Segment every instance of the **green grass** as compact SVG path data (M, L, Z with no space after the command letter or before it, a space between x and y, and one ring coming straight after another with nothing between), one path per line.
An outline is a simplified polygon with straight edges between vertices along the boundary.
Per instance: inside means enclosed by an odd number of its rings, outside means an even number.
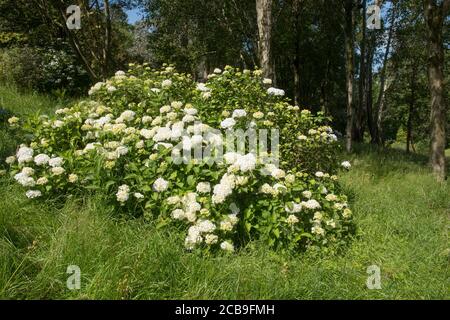
M183 251L181 235L174 230L160 230L140 220L121 220L102 203L101 198L94 195L83 198L70 198L63 203L57 200L50 202L29 201L23 194L23 190L4 177L0 183L0 298L24 299L285 299L450 299L450 249L449 242L450 188L448 183L440 185L435 182L426 165L426 158L393 150L381 152L362 146L350 159L353 165L352 170L341 175L342 182L350 198L358 229L355 238L349 246L340 252L307 252L294 255L270 251L255 243L230 256L205 257ZM68 265L78 265L81 270L81 290L69 291L66 286ZM367 267L374 264L381 268L381 290L370 290L366 287Z
M45 114L53 110L63 102L61 101L56 101L53 97L36 93L34 92L24 93L13 87L3 86L0 85L0 108L5 108L17 114L15 115L24 115L34 113L38 111Z

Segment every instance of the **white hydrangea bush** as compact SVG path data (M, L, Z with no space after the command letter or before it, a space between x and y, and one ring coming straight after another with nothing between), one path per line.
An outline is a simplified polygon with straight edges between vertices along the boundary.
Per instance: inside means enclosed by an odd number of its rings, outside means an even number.
M272 87L272 80L261 78L262 70L240 70L226 65L224 72L211 74L206 83L197 84L197 88L202 94L194 97L196 106L199 110L202 120L215 128L222 124L219 120L226 118L235 118L236 110L244 110L248 116L258 123L258 128L276 128L280 130L280 152L283 163L281 165L286 169L297 169L304 172L313 173L317 171L325 171L331 173L336 173L339 166L336 160L339 147L336 136L331 127L326 124L332 121L321 112L314 115L308 110L290 104L283 90Z
M224 149L223 157L217 158L217 146L223 146L227 131L252 128L273 128L277 121L267 120L276 116L263 111L244 105L229 110L230 98L224 102L224 107L220 111L218 101L229 86L219 93L220 83L228 73L239 73L234 68L216 69L207 83L195 83L189 76L177 73L171 65L157 71L145 65L132 65L127 73L120 71L108 81L94 85L89 92L90 99L78 103L69 108L59 109L51 116L38 116L16 121L12 130L23 130L30 139L18 147L16 154L5 159L10 167L11 177L25 188L26 196L31 199L53 197L63 194L81 194L94 190L105 193L116 211L154 221L160 227L174 225L185 231L184 247L189 250L222 251L230 252L251 240L260 240L272 247L296 250L313 245L320 246L347 241L352 225L352 213L348 205L346 196L341 193L335 172L307 170L299 163L295 166L278 166L267 162L248 150L240 153ZM282 92L267 88L271 83L255 70L248 79L241 79L241 85L256 87L262 91L256 103L288 107L290 113L304 129L322 132L316 143L333 147L332 131L308 112L299 110L283 101ZM306 143L313 143L315 134L307 132ZM200 159L191 156L199 151L210 156ZM286 140L281 129L281 149ZM306 142L296 138L297 145ZM344 163L343 167L349 168L350 164Z

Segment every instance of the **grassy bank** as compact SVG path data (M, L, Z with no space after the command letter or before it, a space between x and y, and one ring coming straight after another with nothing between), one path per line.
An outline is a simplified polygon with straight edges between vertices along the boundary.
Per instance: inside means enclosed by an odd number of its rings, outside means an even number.
M359 231L350 245L341 252L308 252L291 255L270 251L255 243L230 256L204 257L183 251L181 235L176 230L163 231L140 220L120 220L95 195L82 198L73 198L63 203L57 200L45 203L27 200L22 189L4 177L0 182L0 298L61 299L268 299L441 299L450 298L450 246L449 242L450 184L438 185L430 174L423 157L392 150L381 153L363 146L350 158L353 168L340 176L347 193L351 195L351 204ZM28 104L53 109L58 104L52 101L47 103L45 97L24 98L18 94L5 92L10 102L1 104L19 114L28 113ZM366 287L367 269L371 265L378 265L381 270L381 290L370 290ZM68 265L78 265L81 270L81 289L72 291L66 287ZM0 130L1 150L12 150L14 142L4 130Z

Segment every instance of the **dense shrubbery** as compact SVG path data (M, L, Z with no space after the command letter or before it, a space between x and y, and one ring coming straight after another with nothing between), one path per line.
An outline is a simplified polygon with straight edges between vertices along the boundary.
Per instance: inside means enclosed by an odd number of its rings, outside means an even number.
M342 242L346 240L352 221L346 196L340 193L336 172L338 164L334 154L336 138L321 115L313 116L310 112L291 105L284 99L282 89L269 88L270 80L262 79L259 71L240 71L227 66L224 71L216 69L205 84L197 84L188 76L178 73L170 66L160 70L132 65L128 73L118 71L116 76L104 83L97 83L89 92L91 98L68 108L57 110L54 116L41 116L23 120L15 118L8 119L13 130L24 130L30 137L7 162L11 165L11 175L27 189L28 198L44 197L99 189L106 191L112 204L125 213L156 221L160 227L174 223L187 231L185 245L187 249L201 248L207 251L222 250L233 251L235 246L252 239L259 239L276 248L298 249L307 246ZM280 146L281 168L266 162L247 148L241 154L227 148L223 157L219 157L219 146L227 144L223 137L233 129L280 129ZM203 160L189 158L199 150L204 155ZM214 155L219 160L209 162Z
M0 82L13 84L20 88L31 89L46 92L55 93L58 91L73 95L82 93L86 90L89 83L89 79L87 74L78 64L75 57L63 50L37 48L24 46L25 47L13 47L0 51Z

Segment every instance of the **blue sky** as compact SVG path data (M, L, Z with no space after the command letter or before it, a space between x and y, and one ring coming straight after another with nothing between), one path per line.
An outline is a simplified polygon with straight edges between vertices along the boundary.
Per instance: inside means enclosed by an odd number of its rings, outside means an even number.
M142 18L142 14L140 13L138 9L134 9L126 12L128 16L128 21L131 25Z

